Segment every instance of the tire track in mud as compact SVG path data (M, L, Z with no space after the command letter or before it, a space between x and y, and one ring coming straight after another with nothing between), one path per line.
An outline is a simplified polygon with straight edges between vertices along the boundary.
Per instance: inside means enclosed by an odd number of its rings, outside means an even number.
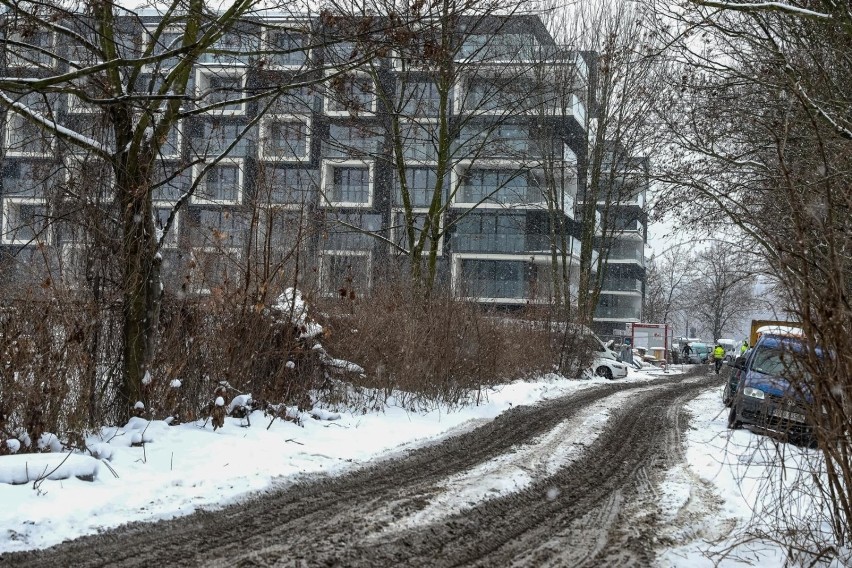
M670 431L679 427L677 407L713 382L712 377L686 381L683 375L671 379L647 383L614 383L527 407L513 408L480 428L337 477L311 478L219 510L156 523L138 523L59 545L50 549L0 556L1 566L147 566L151 565L188 566L382 566L533 565L537 566L647 564L652 556L649 545L635 527L623 527L624 502L641 490L636 472L674 458L680 450L669 446L679 438ZM431 524L376 537L391 521L422 509L443 480L504 453L551 430L587 406L618 391L642 390L610 418L607 428L577 461L515 494L476 504L471 509Z

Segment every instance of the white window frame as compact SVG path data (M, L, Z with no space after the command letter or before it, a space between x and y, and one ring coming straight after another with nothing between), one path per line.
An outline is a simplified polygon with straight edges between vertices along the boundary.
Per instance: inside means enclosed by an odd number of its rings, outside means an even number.
M312 59L313 49L308 48L304 50L305 56L305 62L301 64L281 64L273 62L273 57L269 57L265 67L270 70L296 70L304 68L309 65ZM263 25L261 33L261 51L273 51L273 46L270 40L271 33L291 33L285 30L267 25ZM304 37L309 35L301 32L294 32Z
M201 179L193 193L191 200L192 203L198 205L239 205L243 200L245 181L245 166L244 159L240 158L223 158L216 163L213 168L221 166L236 166L238 171L238 183L237 196L235 200L225 200L219 201L206 198L200 195L206 188L206 179ZM193 184L201 176L206 176L209 172L205 172L205 167L209 164L197 164L193 166L192 179Z
M258 143L258 156L260 160L269 162L300 163L309 161L311 153L312 133L312 124L311 117L307 115L283 114L265 115L260 121ZM265 149L265 142L269 128L272 123L300 123L305 129L305 152L304 156L283 157L271 155L267 155Z
M348 117L353 114L347 109L339 110L333 110L329 108L331 103L336 102L326 93L323 97L323 112L326 116L333 117ZM376 115L378 103L378 97L376 93L376 86L373 84L374 89L369 110L364 110L357 113L357 117L371 117ZM370 74L362 71L354 70L350 72L355 78L365 78L374 84L373 78ZM328 71L327 75L334 72ZM325 89L329 89L328 84Z
M355 160L324 160L322 163L320 184L323 206L332 207L372 208L375 194L375 164L373 160ZM368 198L367 202L343 202L333 201L329 198L333 191L334 175L334 167L359 167L368 169Z
M216 66L204 66L196 68L195 73L195 90L196 96L200 99L203 93L209 89L209 80L211 77L224 76L229 76L239 78L240 82L240 87L242 94L239 98L243 99L242 102L227 103L226 105L239 105L239 108L229 109L224 107L218 107L214 109L208 109L203 111L212 115L231 116L242 116L246 114L247 102L244 100L246 95L245 91L247 82L247 73L245 68L239 67L223 67L218 65ZM198 101L202 108L218 103L210 103L208 94L207 98Z
M9 237L12 230L10 227L10 211L12 207L23 205L35 205L47 208L47 202L45 199L23 198L4 198L2 206L2 230L0 230L0 240L1 244L18 245L51 244L52 240L49 226L41 233L41 237L37 237L32 240L27 240Z
M367 250L352 250L348 249L342 250L331 250L323 249L320 254L319 261L319 273L320 291L323 296L330 297L337 295L337 290L330 290L328 280L329 276L327 267L325 261L326 258L332 256L355 256L366 257L367 261L367 270L366 274L367 280L367 290L371 290L373 285L372 278L373 261L372 256L372 252Z
M56 136L46 132L45 137L49 140L48 150L44 152L32 152L22 151L12 148L12 143L11 138L13 130L17 130L18 126L12 127L13 120L19 120L27 122L27 119L11 110L7 110L4 122L4 130L3 143L5 155L9 157L42 158L50 158L54 157L56 149Z

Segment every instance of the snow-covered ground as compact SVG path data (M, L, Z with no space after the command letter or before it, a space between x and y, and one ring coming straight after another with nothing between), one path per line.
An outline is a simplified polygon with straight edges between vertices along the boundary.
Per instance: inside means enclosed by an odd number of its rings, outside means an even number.
M132 521L154 521L221 506L299 475L320 472L332 473L475 427L513 406L527 404L607 383L604 379L577 381L549 375L536 381L519 381L489 393L481 406L418 415L392 405L381 412L340 416L336 420L305 418L302 426L276 419L270 426L259 411L252 415L252 427L241 427L241 420L227 418L225 427L215 432L199 423L175 426L135 419L125 428L104 430L98 450L103 459L78 455L63 464L60 479L10 485L48 473L66 457L62 454L19 455L0 458L0 552L39 548ZM746 431L727 432L719 394L714 389L689 404L693 428L686 433L688 464L671 469L662 488L664 515L670 524L660 540L671 548L661 559L660 566L712 566L703 554L713 540L727 538L748 520L758 483L743 479L742 463L753 453L756 435ZM387 527L391 532L457 512L471 503L522 489L534 479L570 462L602 431L612 410L623 404L627 395L619 393L605 398L530 445L446 480L441 494L426 508ZM632 371L625 381L652 382L666 375L659 371ZM783 560L776 549L758 550L759 564L776 565ZM68 473L94 477L94 482L67 477ZM130 443L142 439L143 446Z

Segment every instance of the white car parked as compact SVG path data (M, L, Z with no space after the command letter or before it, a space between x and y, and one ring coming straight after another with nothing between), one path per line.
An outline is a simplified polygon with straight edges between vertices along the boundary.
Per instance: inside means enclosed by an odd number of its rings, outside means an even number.
M614 352L604 347L606 351L596 353L593 364L594 373L609 380L624 378L628 376L628 368L627 364L618 361Z

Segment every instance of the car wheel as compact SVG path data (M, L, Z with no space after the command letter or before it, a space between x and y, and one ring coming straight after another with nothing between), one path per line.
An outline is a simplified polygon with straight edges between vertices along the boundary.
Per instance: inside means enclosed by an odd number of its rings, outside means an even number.
M731 404L731 408L728 419L728 429L738 429L742 428L742 422L738 418L738 413L736 404Z
M608 380L613 380L613 376L611 370L605 366L601 366L596 369L596 374L601 377L605 378Z
M733 399L730 389L730 385L728 382L724 388L722 396L723 400L724 407L731 407Z

